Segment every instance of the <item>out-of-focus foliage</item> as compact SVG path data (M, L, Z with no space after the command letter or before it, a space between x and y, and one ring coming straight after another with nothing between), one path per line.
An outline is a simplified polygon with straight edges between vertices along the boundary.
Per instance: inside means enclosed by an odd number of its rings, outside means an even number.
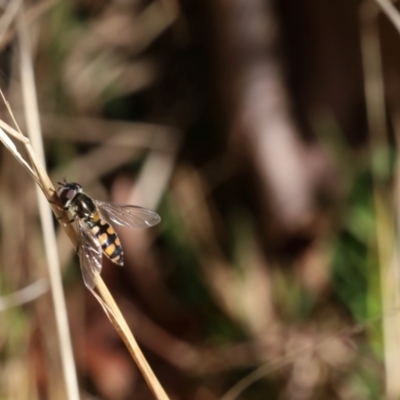
M163 219L159 227L145 231L118 230L126 257L123 270L104 260L103 275L161 383L172 399L202 400L225 399L381 399L390 385L384 339L389 334L382 321L399 316L397 310L385 308L386 273L396 265L384 265L380 243L391 244L396 261L397 197L397 96L387 90L389 133L378 147L370 146L365 110L359 37L359 2L340 0L331 5L305 0L297 2L282 1L273 8L267 0L216 1L186 0L134 0L100 1L79 0L50 3L34 2L25 5L27 15L32 15L31 36L36 64L36 82L48 169L54 183L63 178L80 183L91 197L139 205L157 210ZM60 231L58 244L64 277L70 323L82 398L121 399L149 399L153 398L120 339L84 287L72 247ZM51 298L48 293L24 305L0 313L0 399L65 399ZM3 297L47 275L34 188L17 163L1 148L0 200L1 208L0 311ZM15 37L4 49L3 88L23 131L18 41ZM383 68L389 87L399 87L399 64L391 58ZM382 42L398 41L397 33L383 30Z

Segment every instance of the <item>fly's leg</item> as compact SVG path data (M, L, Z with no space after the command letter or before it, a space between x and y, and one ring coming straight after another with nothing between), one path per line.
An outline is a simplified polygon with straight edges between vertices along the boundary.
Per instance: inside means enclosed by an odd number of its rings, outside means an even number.
M56 207L61 210L66 211L68 210L68 207L63 207L61 206L56 202L48 199L48 202Z
M75 220L76 219L72 218L69 220L65 222L61 221L63 220L63 217L57 217L56 215L56 219L60 222L62 222L64 226L67 226L74 222Z
M73 218L68 221L62 223L65 225L63 226L67 226L74 222L76 220ZM58 221L60 221L63 219L61 218L56 217Z
M48 200L49 203L53 205L59 209L63 211L68 211L68 207L63 207L61 206L55 202L51 200ZM76 220L73 218L67 221L62 223L65 225L65 226L70 224ZM63 219L63 217L57 217L56 215L56 219L59 221L62 221Z

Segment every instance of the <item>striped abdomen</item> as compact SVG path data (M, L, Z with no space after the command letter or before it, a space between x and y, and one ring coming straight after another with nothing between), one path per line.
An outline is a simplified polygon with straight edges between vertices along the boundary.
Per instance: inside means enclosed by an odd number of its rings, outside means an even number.
M118 265L123 266L124 259L123 258L123 252L121 244L119 239L115 231L112 226L105 221L101 219L98 213L94 213L96 214L89 220L87 222L91 232L98 240L102 248L104 254L113 262Z

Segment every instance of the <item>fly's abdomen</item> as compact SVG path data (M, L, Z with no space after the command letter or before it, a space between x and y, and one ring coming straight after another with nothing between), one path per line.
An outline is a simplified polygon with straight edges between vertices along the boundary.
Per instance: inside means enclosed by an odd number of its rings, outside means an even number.
M119 239L115 231L112 226L105 221L100 218L90 220L88 222L89 226L92 233L98 240L102 248L104 254L113 262L121 266L123 265L123 252L121 244Z

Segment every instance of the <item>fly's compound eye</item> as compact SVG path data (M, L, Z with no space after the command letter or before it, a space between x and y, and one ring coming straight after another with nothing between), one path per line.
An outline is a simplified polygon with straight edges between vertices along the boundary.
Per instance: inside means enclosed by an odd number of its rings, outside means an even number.
M78 192L76 189L68 187L62 187L64 188L60 188L57 193L59 197L61 202L64 206L68 206L71 201L77 193Z
M69 206L71 202L78 193L82 192L82 186L77 183L70 182L66 182L64 178L64 181L59 183L60 186L57 191L57 194L60 199L60 200L64 207L68 207Z

